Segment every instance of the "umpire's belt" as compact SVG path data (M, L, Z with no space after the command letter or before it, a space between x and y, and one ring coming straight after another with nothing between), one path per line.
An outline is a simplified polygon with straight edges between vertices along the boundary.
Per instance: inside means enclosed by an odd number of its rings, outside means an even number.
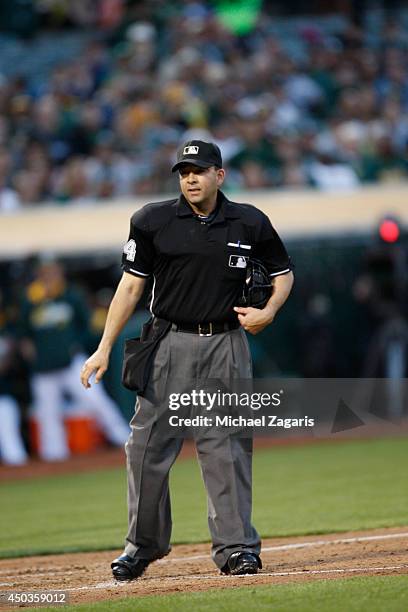
M200 336L212 336L212 335L237 329L241 326L237 320L236 322L216 323L206 323L192 324L186 323L180 324L172 323L171 328L172 331L183 332L197 334Z

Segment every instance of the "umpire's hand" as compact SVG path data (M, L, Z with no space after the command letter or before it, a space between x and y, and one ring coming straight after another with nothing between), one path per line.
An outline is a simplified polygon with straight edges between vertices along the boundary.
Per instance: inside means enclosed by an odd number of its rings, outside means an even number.
M89 383L89 379L96 371L95 379L95 383L99 383L107 369L109 364L109 351L101 348L98 348L96 352L91 355L86 361L83 366L81 372L81 383L86 389L91 387L91 384Z
M242 327L248 332L254 335L260 332L274 320L275 312L270 308L260 309L252 307L234 307L234 311L238 314L238 319Z

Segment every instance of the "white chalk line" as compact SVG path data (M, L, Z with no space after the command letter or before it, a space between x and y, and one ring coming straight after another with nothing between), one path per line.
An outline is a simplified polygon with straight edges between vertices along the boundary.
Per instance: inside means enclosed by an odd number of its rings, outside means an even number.
M362 542L369 541L384 540L388 539L408 537L408 532L403 533L387 534L372 536L364 536L348 538L343 538L331 540L317 540L306 542L302 542L283 545L279 545L266 547L262 547L262 552L269 552L314 547L337 544ZM174 561L180 562L185 561L189 561L207 559L209 555L196 555L192 556L159 560L158 563L171 563Z
M381 571L393 571L403 569L408 569L408 564L402 564L404 565L386 566L367 568L369 567L319 570L302 570L282 572L262 572L258 574L249 574L238 576L231 576L208 574L196 574L181 576L159 577L142 578L141 582L163 581L164 580L174 582L193 580L216 580L247 579L255 580L259 578L270 577L279 577L305 575L311 575L359 573L371 573ZM52 588L52 591L65 592L91 591L100 589L124 587L129 586L129 583L110 580L99 584L77 587L69 587L62 589ZM6 584L6 586L11 586L11 584Z

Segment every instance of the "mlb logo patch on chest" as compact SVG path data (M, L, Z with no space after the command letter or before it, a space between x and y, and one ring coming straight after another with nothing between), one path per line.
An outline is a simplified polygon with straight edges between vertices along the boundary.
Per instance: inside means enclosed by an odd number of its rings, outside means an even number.
M247 257L240 255L230 255L229 260L229 267L240 268L245 268L247 267L247 263L248 257Z

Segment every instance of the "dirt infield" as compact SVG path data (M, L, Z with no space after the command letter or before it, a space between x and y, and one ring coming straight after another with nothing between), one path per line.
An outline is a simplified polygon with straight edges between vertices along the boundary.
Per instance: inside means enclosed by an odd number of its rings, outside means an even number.
M110 563L118 551L41 556L0 561L0 591L48 591L58 589L66 591L71 604L109 600L122 597L200 591L246 586L302 582L323 579L335 579L360 575L387 575L408 574L408 527L318 536L268 539L263 541L263 568L258 575L237 577L221 576L211 561L209 544L175 546L169 556L152 564L141 578L130 583L117 583L111 578Z

